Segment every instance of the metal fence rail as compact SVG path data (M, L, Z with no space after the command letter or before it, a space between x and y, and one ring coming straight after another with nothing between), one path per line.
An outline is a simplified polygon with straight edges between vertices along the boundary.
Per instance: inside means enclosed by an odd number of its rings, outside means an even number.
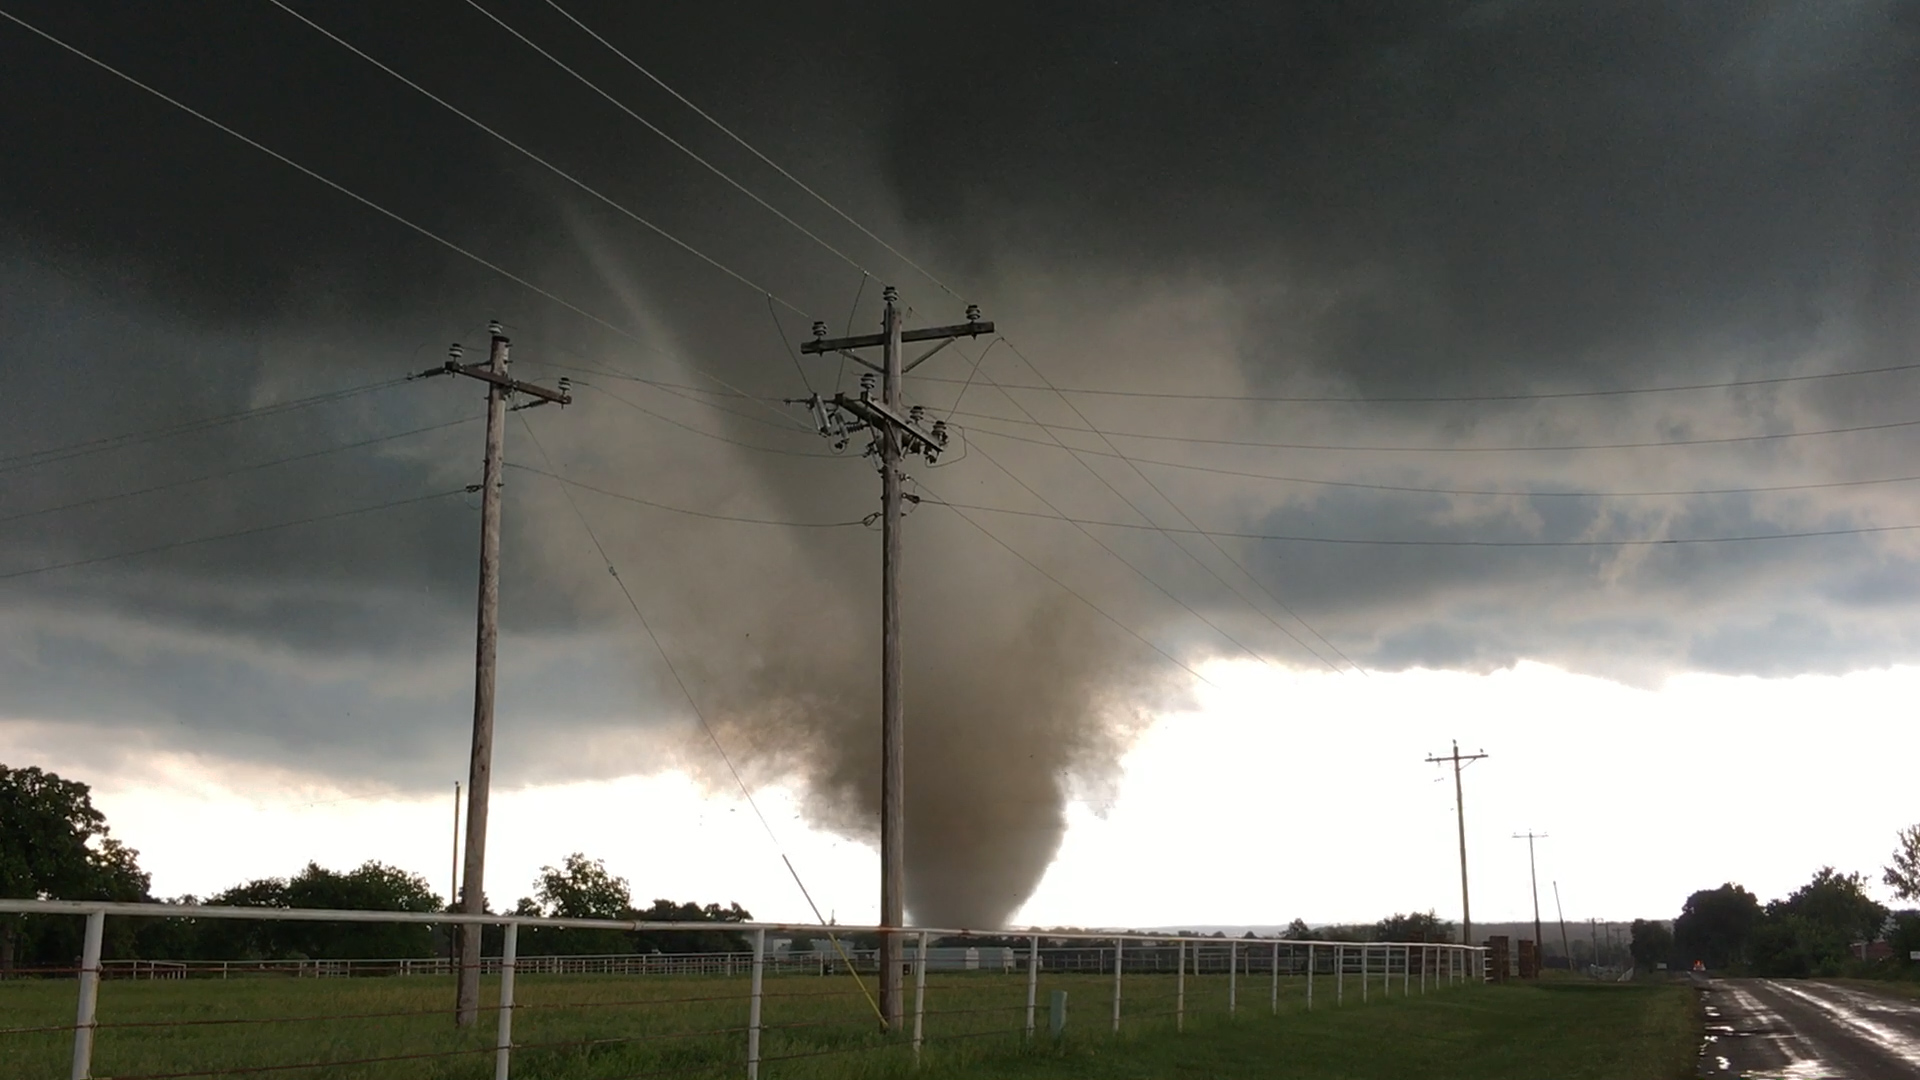
M1067 991L1089 998L1100 1019L1084 1029L1120 1033L1125 1023L1168 1019L1182 1031L1189 1013L1233 1016L1260 1003L1277 1015L1284 997L1304 1008L1376 996L1406 996L1484 980L1485 949L1454 944L1325 942L1074 931L979 932L916 927L901 931L914 1002L903 1031L882 1035L864 976L876 972L873 950L769 949L769 935L812 936L830 932L808 924L546 919L509 916L0 899L0 913L85 918L73 1024L0 1025L0 1064L9 1060L6 1039L71 1035L70 1080L92 1079L97 1035L123 1032L352 1023L369 1025L448 1016L452 1008L386 1007L372 1011L280 1016L179 1016L102 1020L98 1010L101 979L159 981L283 977L448 976L454 971L448 958L260 962L102 960L106 920L126 918L500 926L502 953L475 962L498 982L492 1038L440 1039L421 1051L348 1053L327 1041L328 1057L296 1062L196 1062L197 1071L122 1073L117 1080L258 1075L324 1075L324 1070L413 1069L428 1061L492 1060L494 1080L510 1080L515 1055L612 1053L646 1046L667 1066L627 1075L745 1075L758 1080L765 1067L861 1052L899 1050L918 1063L924 1044L991 1037L1036 1038L1043 1013L1051 1035L1062 1034ZM521 928L733 932L751 941L750 952L520 957L517 949ZM560 1017L611 1016L620 1025L604 1029L568 1028ZM840 934L878 935L879 927L834 927ZM585 982L568 976L632 976ZM851 987L817 977L850 976ZM935 948L938 940L981 944Z
M224 979L254 977L325 978L444 976L454 973L455 960L446 956L431 957L251 960L104 959L100 967L104 979ZM517 957L519 973L590 975L745 975L753 963L752 951L699 953L559 954ZM763 960L770 972L823 974L841 964L834 953L810 951L772 952ZM483 976L500 974L501 957L487 956L478 961ZM861 950L858 958L870 969L874 964L872 950Z

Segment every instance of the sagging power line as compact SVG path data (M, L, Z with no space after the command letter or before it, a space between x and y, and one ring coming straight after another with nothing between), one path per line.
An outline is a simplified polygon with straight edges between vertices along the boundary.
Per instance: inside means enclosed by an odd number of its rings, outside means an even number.
M1115 450L1070 445L1056 437L1040 438L950 423L950 428L965 440L983 436L1052 449L1073 455L1115 460L1135 466L1154 466L1173 470L1305 486L1419 495L1536 499L1610 499L1700 497L1774 493L1920 483L1920 474L1752 485L1612 490L1599 489L1454 487L1382 483L1274 473L1127 454ZM726 408L707 398L771 401L784 399L756 395L752 397L664 380L617 369L543 362L547 366L641 385L753 423L782 430L791 430L761 417ZM831 456L812 455L740 442L745 448L803 456ZM627 400L619 399L637 410L677 424ZM728 441L735 441L690 427L689 431ZM603 387L579 381L579 386L589 386L615 397ZM1020 388L1015 384L993 383L1000 390Z
M1856 369L1660 386L1554 391L1491 393L1458 395L1287 395L1128 390L1011 383L1001 384L1003 389L1035 391L1063 395L1137 399L1245 403L1321 404L1447 404L1521 402L1620 397L1756 387L1920 371L1920 363L1907 363ZM926 376L928 382L962 382L948 377Z
M1040 428L1052 434L1066 433L1165 442L1286 450L1389 453L1464 454L1580 452L1684 447L1766 442L1813 437L1920 428L1920 418L1810 430L1746 435L1573 444L1536 444L1489 446L1449 444L1409 445L1385 444L1297 443L1119 430L1089 426L1078 427L962 410L956 414L972 419Z

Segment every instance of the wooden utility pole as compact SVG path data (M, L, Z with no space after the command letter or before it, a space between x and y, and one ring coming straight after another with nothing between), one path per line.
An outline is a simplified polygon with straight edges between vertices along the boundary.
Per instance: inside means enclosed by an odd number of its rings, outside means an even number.
M1534 839L1547 838L1547 834L1533 834L1530 830L1524 834L1514 834L1513 839L1525 838L1529 845L1529 863L1534 915L1536 970L1542 965L1538 961L1544 954L1544 945L1542 937L1542 927L1537 886L1537 873L1534 855Z
M487 363L461 364L462 348L457 343L451 347L449 360L441 367L420 373L418 377L445 375L467 376L489 384L481 515L482 520L476 646L476 668L463 879L460 886L459 909L464 915L484 914L484 861L491 773L498 616L501 507L500 494L503 483L505 414L509 397L519 392L533 399L517 409L552 402L563 406L572 402L564 379L558 391L511 379L508 373L510 343L497 322L490 324L491 342ZM456 1024L471 1027L478 1015L482 929L477 922L461 926L456 1001Z
M838 392L830 402L816 394L804 401L814 414L820 433L842 446L855 431L868 430L874 434L866 455L880 457L882 478L882 761L881 794L880 1010L887 1029L899 1031L904 1017L902 935L891 931L904 926L904 701L902 695L903 660L898 579L902 548L901 509L906 500L904 458L917 453L933 464L949 438L943 420L923 429L922 409L903 407L903 375L957 339L994 331L993 323L980 321L978 306L968 305L965 324L904 331L896 288L887 285L881 333L828 339L824 322L814 322L812 339L801 344L803 354L839 353L880 376L880 400L872 398L873 375L862 375L862 390L856 398ZM904 344L936 340L936 345L909 362L902 358ZM876 365L854 350L880 347L883 361Z
M1556 902L1556 913L1563 939L1563 949L1566 953L1570 976L1574 969L1572 955L1562 906L1556 880L1552 883Z
M1458 819L1460 867L1462 894L1462 945L1472 946L1472 930L1468 881L1466 836L1464 822L1464 805L1461 772L1464 765L1488 756L1484 752L1461 756L1456 739L1452 745L1452 753L1446 757L1430 756L1424 760L1430 763L1452 762L1456 786L1456 807Z

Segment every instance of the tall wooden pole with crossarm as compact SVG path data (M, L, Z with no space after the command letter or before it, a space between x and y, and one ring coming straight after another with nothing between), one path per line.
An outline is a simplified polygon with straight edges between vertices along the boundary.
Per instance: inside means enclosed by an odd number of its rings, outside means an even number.
M993 323L980 321L978 307L969 305L965 324L904 331L896 289L887 286L881 333L834 339L826 337L824 323L814 323L814 339L801 343L804 354L840 354L869 369L880 378L880 398L872 397L873 375L864 375L858 397L837 394L829 402L816 395L806 400L822 434L843 443L861 429L873 433L868 453L879 458L882 477L882 663L881 892L880 1007L887 1028L899 1031L904 1013L902 953L902 935L892 931L904 925L904 712L899 577L906 458L918 455L933 463L948 441L944 421L925 426L921 411L903 406L904 375L955 340L993 332ZM902 357L905 345L929 341L938 343L910 361ZM882 361L877 364L858 354L858 350L880 348Z
M1464 765L1489 756L1483 752L1469 755L1461 755L1456 739L1453 744L1452 753L1444 757L1431 755L1424 760L1430 763L1450 762L1453 767L1456 790L1456 803L1459 837L1459 851L1462 897L1462 945L1472 946L1472 928L1468 882L1466 838L1464 820L1464 805L1461 772Z
M498 617L501 513L500 496L503 481L505 416L510 397L523 394L528 400L514 409L548 403L571 404L565 384L557 391L512 379L508 373L510 343L497 322L492 324L489 357L485 363L462 364L460 345L454 345L444 366L419 373L419 377L450 375L474 378L488 385L488 405L483 479L479 489L482 503L474 703L463 874L458 907L463 914L478 915L484 912L484 868L493 736ZM478 1015L482 927L477 923L465 923L460 928L455 1018L458 1026L472 1026Z

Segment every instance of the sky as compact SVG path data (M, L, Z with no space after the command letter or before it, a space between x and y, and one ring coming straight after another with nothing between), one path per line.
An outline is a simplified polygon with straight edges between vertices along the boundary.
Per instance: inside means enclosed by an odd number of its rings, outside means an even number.
M605 858L641 895L740 903L771 918L810 915L777 855L788 852L821 907L847 923L874 913L879 544L872 465L819 439L789 398L855 387L843 364L794 352L816 320L844 333L877 326L882 285L897 286L909 326L954 322L975 302L1001 331L928 361L907 391L958 436L940 463L914 465L905 562L909 911L922 922L1164 925L1360 919L1458 905L1451 788L1423 758L1458 741L1491 756L1468 770L1469 853L1484 919L1529 912L1523 830L1574 916L1671 916L1687 893L1731 879L1778 896L1827 863L1873 876L1915 808L1877 776L1901 756L1920 633L1920 504L1911 474L1920 203L1914 189L1920 21L1901 3L1505 4L937 5L907 11L720 3L654 18L588 0L437 0L396 12L336 4L207 2L176 12L77 2L0 4L1 138L27 151L0 178L0 329L15 411L0 439L0 759L86 780L165 895L379 857L441 882L469 724L481 397L453 380L397 381L503 324L520 378L571 382L577 404L512 414L507 436L498 753L488 895L501 904L574 849Z

